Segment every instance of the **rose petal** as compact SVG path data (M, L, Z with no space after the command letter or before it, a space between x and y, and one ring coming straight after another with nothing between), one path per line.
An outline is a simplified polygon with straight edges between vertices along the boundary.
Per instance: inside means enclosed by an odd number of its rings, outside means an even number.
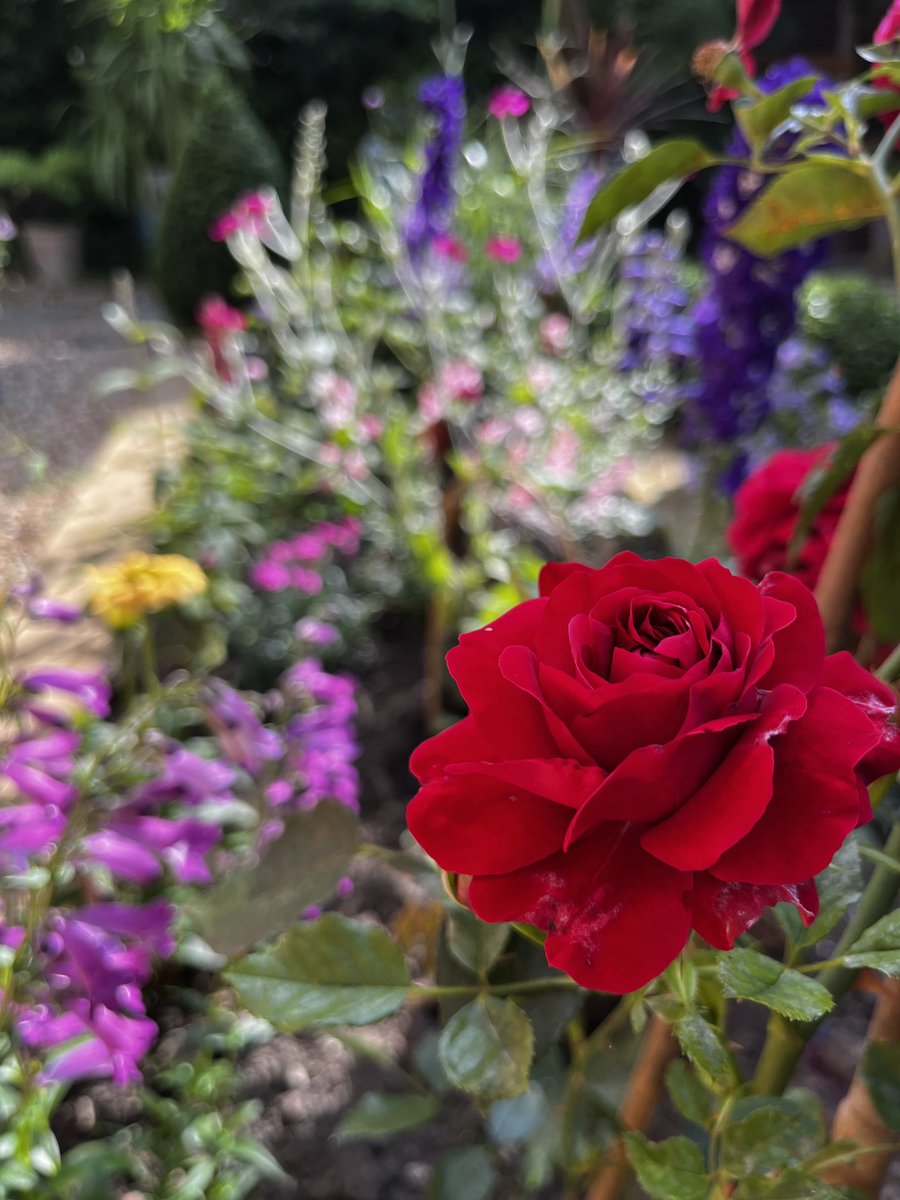
M806 716L790 724L778 742L772 800L754 828L710 869L717 878L761 884L781 884L811 877L825 868L858 820L860 808L855 764L877 743L877 733L866 716L848 699L825 687L812 691Z
M798 884L760 885L720 881L705 871L694 874L694 884L690 899L692 914L692 926L696 932L714 947L724 950L731 949L736 939L753 925L770 906L786 901L795 905L805 925L809 926L818 914L819 902L815 884L811 879Z
M456 762L470 762L490 761L494 758L489 743L482 737L473 718L469 716L418 745L410 760L410 770L421 783L427 783L432 779L443 775L447 765Z
M548 961L587 988L621 994L642 986L662 972L685 946L691 920L687 900L692 877L660 863L641 851L634 828L606 825L567 853L553 855L530 867L508 875L475 877L469 888L468 899L475 913L487 921L522 920L549 931L545 947Z

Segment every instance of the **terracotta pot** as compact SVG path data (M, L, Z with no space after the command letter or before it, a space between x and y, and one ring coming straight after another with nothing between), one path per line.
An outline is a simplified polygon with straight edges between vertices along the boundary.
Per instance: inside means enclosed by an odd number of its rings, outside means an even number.
M36 282L52 288L62 288L74 283L81 273L83 236L81 228L73 224L53 224L37 222L27 222L22 225L21 236L30 273Z

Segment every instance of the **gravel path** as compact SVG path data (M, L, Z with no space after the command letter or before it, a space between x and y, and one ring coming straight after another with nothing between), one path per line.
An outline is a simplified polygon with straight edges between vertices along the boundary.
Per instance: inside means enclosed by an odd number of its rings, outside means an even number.
M112 298L111 286L95 283L53 293L9 279L0 292L0 587L34 568L44 542L68 499L75 476L97 454L112 426L127 414L160 404L157 395L122 393L101 398L95 393L96 381L104 372L132 364L134 352L103 320L100 308ZM140 315L158 317L158 309L149 293L139 290L137 301Z

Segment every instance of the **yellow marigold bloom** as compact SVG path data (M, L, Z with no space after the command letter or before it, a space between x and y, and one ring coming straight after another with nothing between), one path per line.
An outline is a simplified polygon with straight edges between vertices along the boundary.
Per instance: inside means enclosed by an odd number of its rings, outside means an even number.
M87 568L90 587L89 608L112 628L125 628L136 623L144 614L161 610L174 603L189 600L205 591L207 584L206 576L198 564L181 555L151 555L141 551L134 551L109 566Z

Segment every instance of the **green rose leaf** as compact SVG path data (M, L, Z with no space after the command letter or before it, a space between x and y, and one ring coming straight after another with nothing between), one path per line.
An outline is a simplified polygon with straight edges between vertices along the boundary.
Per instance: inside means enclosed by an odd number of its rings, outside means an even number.
M716 160L702 144L693 139L683 138L663 142L654 147L647 155L627 166L598 190L587 210L580 234L582 240L608 224L624 210L644 201L660 186L674 179L682 179L702 169L715 164Z
M718 955L718 970L726 995L736 998L755 1001L792 1020L812 1020L825 1014L833 1007L834 999L824 986L812 979L754 950L740 948Z
M735 119L747 139L754 145L762 145L776 129L788 119L792 108L810 92L819 80L817 75L811 74L802 77L767 95L760 100L749 103L739 103L734 106Z
M738 1103L723 1136L723 1161L736 1176L762 1175L794 1165L818 1150L825 1140L824 1120L817 1100L810 1104L806 1095L798 1098L750 1098Z
M641 1186L653 1200L706 1200L710 1186L705 1159L699 1148L686 1137L675 1137L659 1143L653 1143L638 1132L627 1132L624 1137L627 1153Z
M194 910L200 931L207 942L218 953L231 956L281 932L297 919L303 909L330 897L359 845L359 825L355 814L345 806L332 802L322 802L312 811L290 814L284 818L284 833L269 848L255 868L229 873L203 894Z
M893 488L879 498L876 508L874 545L864 571L862 582L863 597L866 614L873 632L886 642L900 642L900 607L897 603L896 585L900 575L900 538L896 535L900 524L900 488Z
M827 503L847 481L855 470L863 456L886 430L870 426L859 426L843 439L832 454L810 472L799 491L800 512L788 549L788 560L793 561L799 553L816 519Z
M534 1044L533 1030L526 1014L511 1000L488 996L480 996L455 1013L441 1033L438 1049L440 1061L448 1078L455 1086L486 1100L511 1099L527 1089Z
M452 909L448 921L447 941L450 952L461 964L480 976L487 972L502 952L510 936L510 926L506 924L489 924L481 921L467 909Z
M738 1078L736 1064L719 1030L698 1013L691 1013L677 1020L673 1027L677 1039L684 1053L715 1085L728 1087L736 1083Z
M873 1041L867 1045L862 1062L862 1075L878 1114L887 1126L896 1131L900 1131L900 1042Z
M900 976L900 910L895 910L878 920L850 947L844 958L844 963L848 968L855 969L870 967L876 969L889 976Z
M226 979L235 987L246 1008L285 1031L292 1032L313 1024L330 1025L338 1024L361 1025L376 1022L401 1008L411 991L411 981L401 950L382 929L331 913L318 920L292 928L273 945L242 958L226 972Z
M835 232L857 228L884 214L884 201L868 172L849 161L817 155L815 160L805 161L777 177L727 232L727 236L760 257L771 258L806 242Z
M670 1096L676 1108L688 1120L705 1128L709 1128L712 1117L712 1096L696 1072L687 1063L680 1059L675 1059L669 1064L666 1071L666 1085Z
M433 1096L418 1094L388 1094L367 1092L339 1123L335 1132L340 1140L368 1139L378 1140L421 1125L433 1118L440 1106L439 1100Z
M485 1146L475 1146L451 1151L441 1159L427 1193L427 1200L488 1200L495 1188L497 1181L497 1170L493 1155Z
M826 1184L816 1177L798 1169L790 1168L776 1178L766 1177L759 1177L747 1179L741 1182L733 1194L732 1200L848 1200L848 1193Z

